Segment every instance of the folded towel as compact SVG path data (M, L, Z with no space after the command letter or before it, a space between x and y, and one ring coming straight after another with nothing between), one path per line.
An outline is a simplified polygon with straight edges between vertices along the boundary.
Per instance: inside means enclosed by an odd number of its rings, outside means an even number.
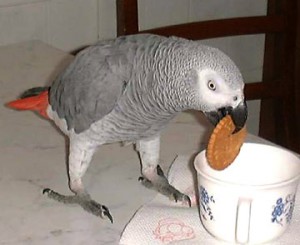
M194 244L217 245L227 244L216 239L206 232L201 223L199 216L199 212L196 203L195 190L197 190L195 185L196 181L196 174L193 165L193 157L183 156L178 156L170 168L168 175L169 182L181 191L190 196L193 204L191 208L182 204L173 202L163 195L159 194L150 202L141 207L135 214L123 231L120 241L120 245L147 245L184 244ZM293 220L285 234L275 241L268 244L271 245L296 245L300 244L300 190L298 190L296 203L294 209Z

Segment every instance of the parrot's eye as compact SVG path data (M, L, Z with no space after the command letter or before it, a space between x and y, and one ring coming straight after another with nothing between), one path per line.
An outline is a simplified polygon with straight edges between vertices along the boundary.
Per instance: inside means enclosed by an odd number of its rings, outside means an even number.
M216 89L216 85L214 81L213 80L209 80L207 86L208 84L208 88L213 91L217 90Z

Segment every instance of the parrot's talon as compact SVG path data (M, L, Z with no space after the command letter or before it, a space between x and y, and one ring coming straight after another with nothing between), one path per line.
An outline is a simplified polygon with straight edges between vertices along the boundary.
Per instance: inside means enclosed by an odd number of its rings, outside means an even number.
M177 194L175 193L173 193L173 199L177 204L178 199L177 198Z
M102 205L95 201L91 199L87 199L83 197L81 197L79 202L78 203L83 209L90 213L103 219L106 217L110 220L111 223L113 223L113 219L111 214L110 214L109 210L106 206Z
M191 202L190 197L186 195L177 190L176 188L171 185L170 185L161 168L158 165L157 177L160 177L153 180L150 180L143 176L139 177L139 181L147 188L156 190L162 194L166 196L171 200L175 201L177 204L179 201L183 203L188 203L189 207L191 207Z
M43 189L42 193L45 194L49 194L52 190L50 188L46 188L44 189Z
M159 166L161 165L157 165L157 175L160 176L165 177L164 173L161 167Z
M183 201L188 203L189 207L193 206L192 205L192 203L190 197L188 195L184 195L183 200Z
M113 218L108 209L106 206L102 205L102 209L105 210L103 212L103 216L104 214L107 218L108 216L108 218L111 222L112 224L113 222Z
M184 194L180 192L175 189L176 191L176 193L173 193L172 198L173 196L173 200L177 203L179 201L181 201L183 203L187 203L190 208L192 205L191 200L189 196Z
M192 203L190 198L191 197L187 196L188 199L187 200L190 208L191 206L192 208Z
M142 185L150 189L153 189L153 186L155 190L155 188L152 182L146 178L141 176L142 177L139 177L138 181L142 183Z
M106 206L102 205L95 201L91 199L90 195L88 193L84 193L68 196L60 194L48 188L43 189L43 194L47 194L49 198L66 204L77 204L83 208L86 211L96 216L98 216L104 219L106 217L111 221L109 222L113 223L113 219L111 214L110 214L109 210Z

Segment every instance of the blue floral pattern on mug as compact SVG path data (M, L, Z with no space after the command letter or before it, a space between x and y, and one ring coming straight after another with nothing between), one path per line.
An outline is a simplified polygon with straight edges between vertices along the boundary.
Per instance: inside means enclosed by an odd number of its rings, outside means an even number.
M277 204L273 206L272 219L270 220L274 223L275 223L279 224L283 226L284 224L284 222L289 223L291 222L293 210L295 205L295 195L291 194L289 194L285 199L281 198L281 197L277 199L276 203Z
M204 213L202 213L202 217L206 220L213 220L214 218L213 213L212 213L210 205L213 203L215 203L214 197L209 195L206 189L202 186L200 186L200 204L202 207L202 211L203 209Z

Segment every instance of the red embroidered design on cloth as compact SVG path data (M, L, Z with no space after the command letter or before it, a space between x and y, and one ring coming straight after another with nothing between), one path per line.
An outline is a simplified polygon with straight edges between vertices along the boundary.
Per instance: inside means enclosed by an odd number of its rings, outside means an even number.
M182 221L178 219L174 218L166 218L159 221L157 226L153 233L155 237L155 238L160 240L164 243L171 243L169 242L184 240L191 239L195 238L195 234L193 228L187 225Z

